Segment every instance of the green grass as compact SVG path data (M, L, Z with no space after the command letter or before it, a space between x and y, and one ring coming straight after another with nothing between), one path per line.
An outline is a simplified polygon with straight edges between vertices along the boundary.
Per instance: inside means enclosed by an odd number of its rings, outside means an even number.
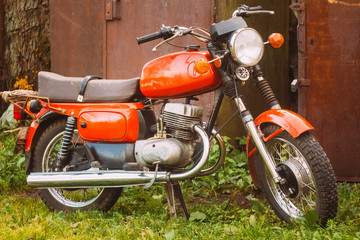
M165 197L161 184L150 190L145 190L138 188L132 188L125 192L112 209L105 213L96 211L80 212L50 212L42 202L35 195L17 194L1 194L0 200L0 239L114 239L252 239L360 239L360 185L339 184L340 196L340 207L338 216L324 227L312 225L305 221L290 225L280 221L268 206L262 204L263 210L256 209L254 204L251 208L244 208L233 201L225 200L231 196L226 196L220 200L213 198L208 201L190 196L188 192L186 196L191 216L190 220L185 220L180 217L172 220L168 216L167 205L161 202Z
M264 202L260 190L254 188L249 178L244 154L227 144L228 155L225 163L226 167L211 177L200 178L182 183L183 190L188 207L191 214L189 221L180 217L171 220L166 205L161 202L166 198L162 185L156 185L149 190L145 190L138 187L125 189L124 193L111 210L105 213L97 211L79 212L50 212L37 196L33 189L26 187L23 156L14 156L11 151L15 138L15 133L0 133L0 239L360 239L360 184L351 185L343 183L338 186L340 198L339 203L339 211L336 218L323 227L313 224L311 216L300 222L290 225L281 221ZM216 148L212 148L212 162L216 159Z

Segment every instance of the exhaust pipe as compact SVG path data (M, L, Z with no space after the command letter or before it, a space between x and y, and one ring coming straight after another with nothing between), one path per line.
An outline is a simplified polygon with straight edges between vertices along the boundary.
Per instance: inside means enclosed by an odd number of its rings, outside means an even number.
M185 172L172 174L169 175L167 172L150 172L132 171L114 170L108 171L100 170L96 171L50 172L45 172L31 173L26 180L29 186L40 188L75 188L98 187L118 187L138 185L144 185L150 182L155 178L156 183L166 182L171 180L178 181L194 177L197 175L207 162L210 149L209 139L204 129L198 125L194 125L193 130L199 134L204 146L202 155L200 161L191 169Z

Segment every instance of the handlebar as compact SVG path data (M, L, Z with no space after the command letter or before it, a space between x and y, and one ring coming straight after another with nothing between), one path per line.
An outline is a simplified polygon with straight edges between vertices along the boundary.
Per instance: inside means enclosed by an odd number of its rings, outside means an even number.
M166 27L162 27L158 32L152 33L144 36L138 37L136 39L138 43L138 45L151 41L161 38L162 38L166 39L171 37L172 35L173 37L173 31L171 27L167 26Z

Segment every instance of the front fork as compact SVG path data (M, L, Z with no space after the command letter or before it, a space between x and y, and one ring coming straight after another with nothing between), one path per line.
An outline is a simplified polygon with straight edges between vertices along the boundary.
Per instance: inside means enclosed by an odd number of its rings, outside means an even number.
M276 167L266 147L261 135L257 129L254 123L253 118L250 112L246 108L242 100L238 95L234 99L237 106L240 112L241 117L247 132L250 135L253 142L261 155L263 160L273 179L275 183L281 183L282 178L281 178L276 170ZM253 74L255 86L260 90L260 92L268 106L272 109L281 109L280 105L267 81L264 79L263 74L259 65L253 66Z
M250 135L253 142L261 155L263 160L264 160L265 164L271 175L275 183L280 183L282 178L279 175L276 170L276 167L262 139L259 132L258 132L253 120L253 118L249 111L246 108L241 98L237 96L234 100L240 112L241 117L247 132Z

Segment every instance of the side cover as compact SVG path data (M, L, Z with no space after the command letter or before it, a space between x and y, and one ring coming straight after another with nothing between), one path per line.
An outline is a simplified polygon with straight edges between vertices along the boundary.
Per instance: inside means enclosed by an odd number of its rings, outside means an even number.
M138 139L139 127L139 121L138 114L136 109L123 109L120 111L116 111L115 109L109 110L103 109L105 110L86 110L82 111L79 115L78 122L78 130L80 137L86 141L93 142L134 142Z

